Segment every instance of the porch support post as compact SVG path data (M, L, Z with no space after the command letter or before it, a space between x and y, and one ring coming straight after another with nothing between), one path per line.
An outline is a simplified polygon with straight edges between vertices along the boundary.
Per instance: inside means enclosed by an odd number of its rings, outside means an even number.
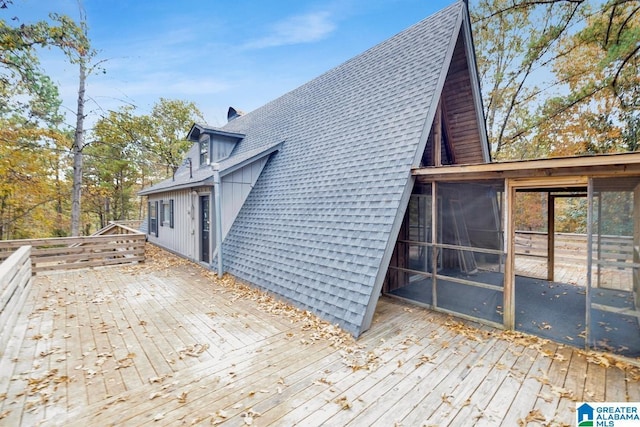
M506 250L503 296L503 320L505 329L512 330L515 328L515 277L514 273L515 253L515 230L513 217L515 198L515 189L511 180L506 178L505 183L504 235L504 246Z
M437 286L438 260L439 248L435 245L439 244L438 239L439 231L438 227L440 227L438 215L438 184L435 180L431 185L431 230L432 228L431 237L432 265L431 269L432 289L432 303L433 307L438 307Z
M213 163L212 165L214 184L214 198L215 220L215 232L217 256L217 274L220 279L223 275L222 242L222 219L221 198L220 196L221 192L220 167L219 163Z
M554 272L555 248L555 197L549 192L547 192L547 202L548 206L547 219L547 280L553 282L555 274Z
M587 208L587 267L586 288L585 303L586 307L585 324L585 349L590 348L591 334L591 302L592 294L591 290L592 286L592 274L593 252L593 201L594 197L593 178L589 177L587 187L587 195L588 199ZM597 222L601 222L599 217Z

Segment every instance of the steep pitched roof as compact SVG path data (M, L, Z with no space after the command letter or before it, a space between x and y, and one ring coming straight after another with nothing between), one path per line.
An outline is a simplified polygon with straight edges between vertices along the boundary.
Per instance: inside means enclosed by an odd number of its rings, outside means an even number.
M284 297L344 328L357 336L369 327L392 250L413 185L411 167L419 166L460 30L470 32L466 5L459 1L388 40L258 109L230 121L223 130L246 135L233 152L237 154L281 141L286 141L282 149L265 168L222 245L225 269L236 276Z

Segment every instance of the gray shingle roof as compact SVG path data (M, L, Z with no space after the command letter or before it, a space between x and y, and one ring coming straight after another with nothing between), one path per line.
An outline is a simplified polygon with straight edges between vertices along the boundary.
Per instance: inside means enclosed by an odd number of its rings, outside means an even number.
M247 135L235 149L234 155L285 139L285 146L267 165L245 203L223 244L224 267L235 276L276 293L346 329L357 336L367 328L366 313L374 308L381 285L385 254L389 256L406 204L406 189L412 185L410 170L420 157L428 134L462 20L467 18L464 2L457 2L390 39L260 108L228 123L222 129Z

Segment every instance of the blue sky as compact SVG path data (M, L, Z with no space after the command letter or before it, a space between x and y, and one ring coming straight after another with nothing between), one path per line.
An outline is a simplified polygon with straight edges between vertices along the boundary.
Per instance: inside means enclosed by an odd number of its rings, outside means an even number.
M208 124L221 127L226 121L226 111L229 106L248 112L289 91L450 4L453 0L383 0L275 1L241 0L227 1L184 0L83 0L89 26L89 36L107 73L89 77L87 86L89 125L106 112L132 103L145 115L160 97L193 101L201 109ZM14 0L9 9L0 11L0 17L9 21L14 15L24 24L47 18L48 13L54 12L79 18L77 0ZM77 67L69 65L59 51L45 51L43 55L43 66L60 87L64 108L74 110L77 90ZM68 115L68 124L75 121Z

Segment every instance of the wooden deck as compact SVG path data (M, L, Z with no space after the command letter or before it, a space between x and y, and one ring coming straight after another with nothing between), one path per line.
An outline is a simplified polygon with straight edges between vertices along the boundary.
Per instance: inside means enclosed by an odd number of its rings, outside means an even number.
M227 277L219 282L203 268L150 247L145 265L78 270L37 276L10 343L0 358L0 425L160 425L289 426L293 425L458 426L574 425L576 401L640 401L640 369L607 355L590 353L525 335L500 331L384 298L380 299L372 328L356 342L336 328Z

